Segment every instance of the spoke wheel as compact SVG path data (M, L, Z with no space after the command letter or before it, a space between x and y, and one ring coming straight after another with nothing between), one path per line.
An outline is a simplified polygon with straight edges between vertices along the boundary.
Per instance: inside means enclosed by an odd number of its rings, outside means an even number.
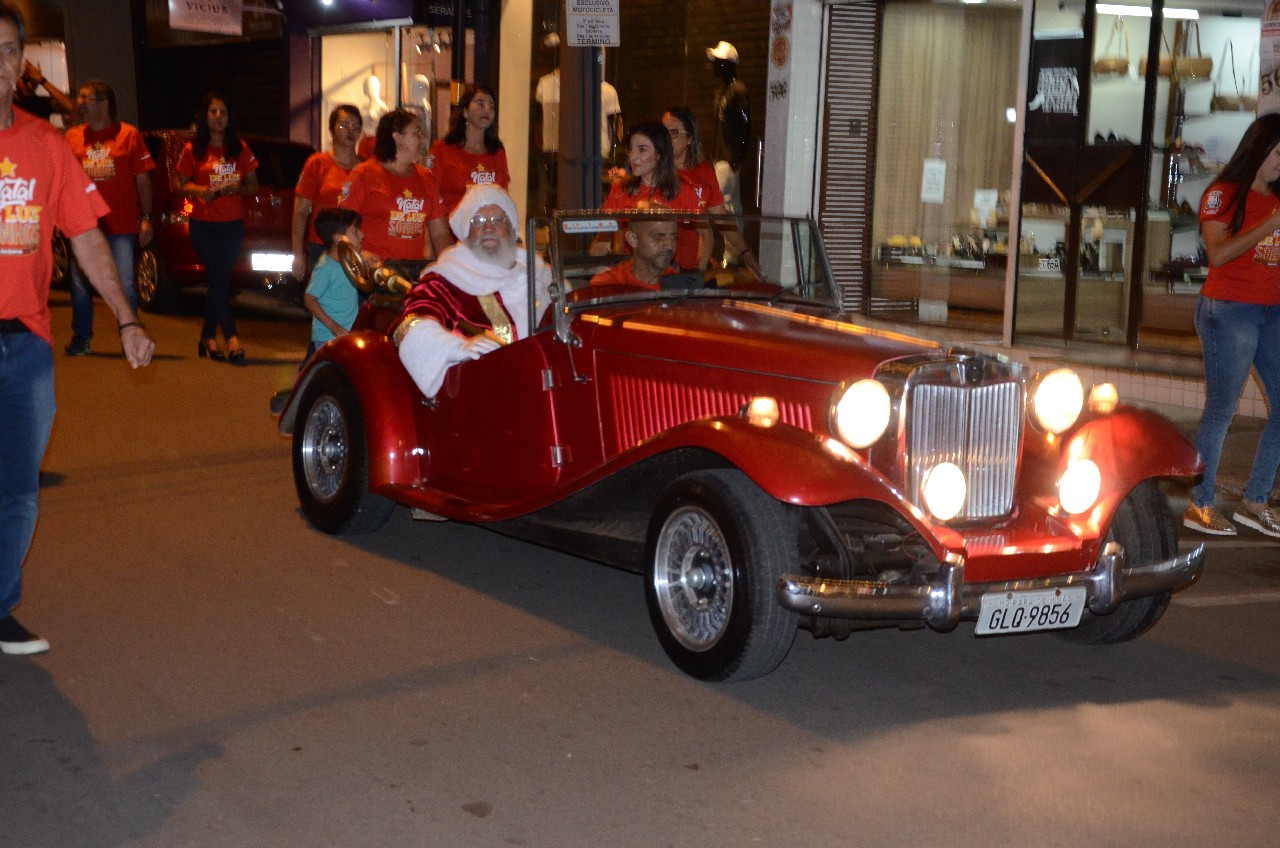
M780 607L773 594L782 571L796 562L797 514L758 488L750 479L736 469L692 473L674 482L660 498L651 520L647 548L646 600L652 624L664 651L679 668L698 679L715 681L751 679L769 673L786 657L796 634L797 617Z
M317 374L305 391L299 413L300 426L295 430L293 445L294 480L303 512L313 525L326 532L336 534L371 532L384 525L394 508L394 502L370 492L367 446L363 420L358 398L346 377L337 368L329 367Z
M172 310L176 305L178 293L176 286L168 276L163 263L152 245L139 250L135 266L135 286L138 293L139 305L148 311L155 312L166 312Z

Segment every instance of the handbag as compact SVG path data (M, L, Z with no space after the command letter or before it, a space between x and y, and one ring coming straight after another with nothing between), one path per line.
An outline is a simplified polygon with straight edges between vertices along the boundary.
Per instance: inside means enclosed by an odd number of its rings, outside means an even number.
M1219 70L1218 77L1214 84L1214 94L1211 104L1212 112L1255 112L1257 107L1257 96L1241 95L1241 80L1248 81L1257 53L1256 49L1251 55L1243 77L1237 75L1233 44L1229 39L1224 49L1222 65ZM1234 94L1227 93L1223 85L1223 78L1226 73L1229 61Z
M1180 79L1191 79L1208 78L1212 75L1213 58L1204 56L1200 44L1200 34L1198 21L1187 22L1181 41L1176 35L1174 48L1167 53L1162 53L1159 58L1158 75L1166 77L1175 76ZM1145 76L1147 64L1144 56L1140 62L1140 74ZM1193 30L1195 37L1195 56L1190 53L1191 37ZM1162 30L1162 40L1166 48L1170 48L1167 38Z
M1127 23L1122 16L1117 16L1103 49L1102 54L1093 64L1093 73L1101 75L1114 75L1127 76L1130 68L1130 41ZM1114 54L1110 52L1118 33L1123 34L1123 54Z

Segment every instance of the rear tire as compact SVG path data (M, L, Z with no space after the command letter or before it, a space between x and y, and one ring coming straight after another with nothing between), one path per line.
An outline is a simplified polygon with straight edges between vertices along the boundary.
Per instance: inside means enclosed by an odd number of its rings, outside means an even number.
M374 532L385 524L395 507L395 502L370 492L368 450L362 412L358 398L347 377L337 367L326 367L315 376L304 392L293 437L293 468L295 485L303 513L311 524L324 532L337 535Z
M1122 503L1113 520L1107 541L1116 541L1123 546L1127 564L1141 564L1168 559L1176 555L1178 549L1176 525L1166 497L1154 481L1148 480L1137 486ZM1170 602L1171 592L1164 592L1157 595L1125 601L1114 611L1106 615L1096 615L1086 610L1079 625L1074 629L1057 632L1061 638L1082 644L1113 644L1135 639L1151 629L1162 617Z
M150 312L164 313L173 311L177 305L179 288L168 274L163 262L153 245L139 249L135 266L135 283L140 307Z
M745 680L763 676L777 667L787 655L797 633L797 618L778 603L774 591L784 568L795 563L798 519L794 511L772 498L737 469L697 472L676 480L659 499L651 520L647 542L645 595L651 621L661 645L674 664L689 675L707 681Z

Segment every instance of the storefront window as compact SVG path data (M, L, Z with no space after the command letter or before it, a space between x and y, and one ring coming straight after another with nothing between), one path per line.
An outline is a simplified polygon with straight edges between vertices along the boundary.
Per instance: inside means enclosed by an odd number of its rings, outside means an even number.
M1012 250L1008 226L1020 39L1020 10L1017 6L889 3L883 17L872 227L873 258L870 289L872 311L884 317L966 327L1000 334L1005 294L1005 267Z

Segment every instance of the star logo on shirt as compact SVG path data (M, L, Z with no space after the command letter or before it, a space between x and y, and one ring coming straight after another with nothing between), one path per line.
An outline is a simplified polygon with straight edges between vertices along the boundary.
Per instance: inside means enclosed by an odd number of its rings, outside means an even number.
M413 197L412 191L408 189L405 189L402 194L405 199L409 199Z
M17 165L6 156L0 163L0 177L11 177L15 175Z

